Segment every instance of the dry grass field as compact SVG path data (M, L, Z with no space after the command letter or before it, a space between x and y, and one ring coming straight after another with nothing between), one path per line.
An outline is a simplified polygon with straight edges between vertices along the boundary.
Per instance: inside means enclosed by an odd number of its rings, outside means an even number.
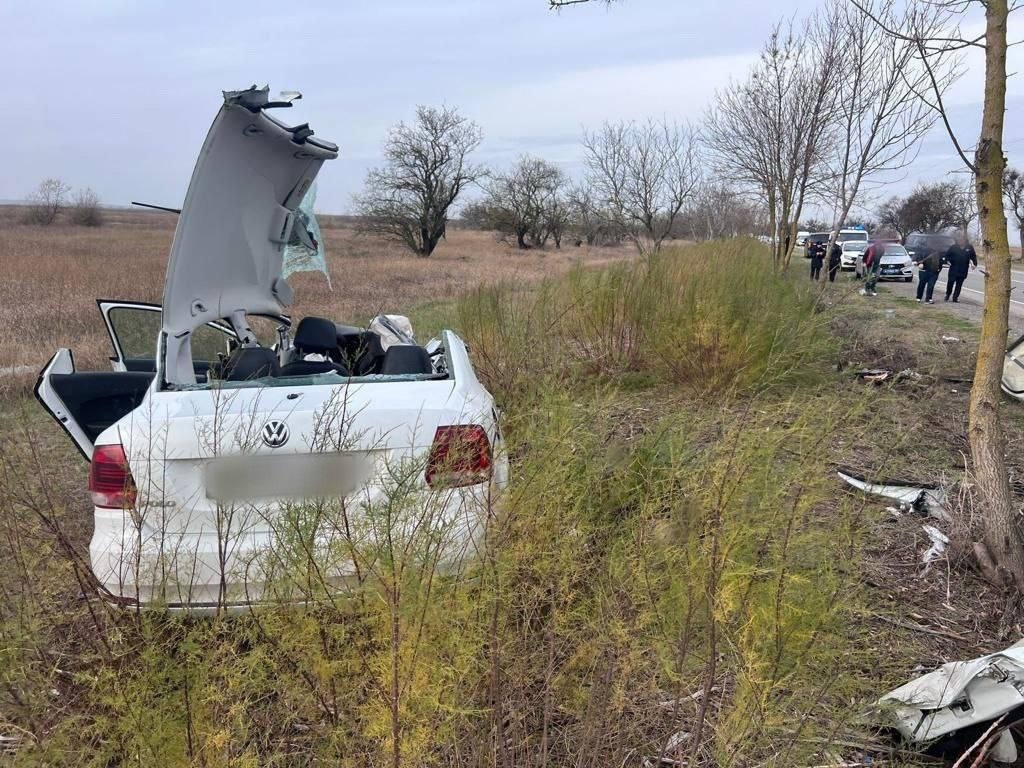
M60 347L72 348L79 369L106 369L111 348L94 300L101 298L160 302L167 257L176 222L174 214L126 211L108 212L106 225L95 229L63 225L41 227L18 224L18 208L0 209L0 262L3 266L3 279L0 283L0 392L26 391L47 359ZM327 220L323 231L333 288L320 273L300 274L290 277L297 299L293 315L317 314L343 322L364 323L379 311L406 313L415 306L452 297L481 283L508 280L530 282L567 269L577 261L597 265L633 256L632 248L575 248L520 251L497 241L491 233L453 229L430 258L420 258L391 243L358 234L345 223Z

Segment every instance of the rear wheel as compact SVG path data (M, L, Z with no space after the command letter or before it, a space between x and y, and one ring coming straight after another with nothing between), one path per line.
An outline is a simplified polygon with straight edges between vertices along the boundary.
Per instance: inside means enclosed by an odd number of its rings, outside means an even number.
M903 281L909 283L912 282L913 277L905 277Z

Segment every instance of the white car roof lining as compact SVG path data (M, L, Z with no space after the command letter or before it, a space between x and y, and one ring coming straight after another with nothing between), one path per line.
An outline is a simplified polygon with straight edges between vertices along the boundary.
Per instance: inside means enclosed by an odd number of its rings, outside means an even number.
M270 101L268 87L227 92L200 151L180 215L170 253L162 303L163 313L158 373L161 384L195 384L190 345L190 333L208 321L234 318L236 332L247 314L280 314L294 300L291 288L282 276L283 254L295 220L293 213L316 177L323 162L337 157L338 149L333 143L313 138L309 124L289 126L267 114L266 109L291 105L289 101Z

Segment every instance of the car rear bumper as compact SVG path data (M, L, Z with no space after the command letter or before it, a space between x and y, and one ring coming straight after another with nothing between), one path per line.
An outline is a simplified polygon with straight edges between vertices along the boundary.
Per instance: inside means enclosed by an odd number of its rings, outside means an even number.
M358 574L356 563L382 552L381 548L423 537L435 551L439 570L451 569L477 550L498 485L498 481L455 489L417 492L412 504L407 496L396 508L348 506L337 500L293 506L271 525L260 515L251 516L252 526L237 525L237 509L224 513L220 533L215 525L195 531L169 533L147 525L137 526L138 512L95 508L95 532L90 544L91 564L105 601L124 608L169 610L200 614L248 610L257 605L310 601L310 572L317 574L313 591L340 590Z

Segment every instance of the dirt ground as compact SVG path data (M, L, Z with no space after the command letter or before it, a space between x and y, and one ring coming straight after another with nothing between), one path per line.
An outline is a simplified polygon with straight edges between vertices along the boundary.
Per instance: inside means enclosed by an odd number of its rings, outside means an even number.
M854 471L878 481L897 480L944 488L952 521L938 521L908 510L897 510L891 501L842 487L844 492L864 495L872 530L864 556L864 582L878 611L868 621L872 642L890 645L898 655L893 662L926 671L948 661L967 659L1004 648L1024 636L1021 610L982 579L974 563L970 544L978 539L981 515L968 469L969 454L966 430L968 395L973 369L980 308L970 303L921 305L914 300L913 284L881 283L876 298L858 296L859 283L842 277L824 299L836 310L832 328L842 343L837 366L863 387L875 390L876 432L868 442L849 445L845 460ZM1005 398L1002 411L1007 439L1007 462L1012 483L1019 489L1024 486L1024 404ZM922 525L938 526L951 540L945 556L926 566L921 556L931 543ZM888 380L878 383L863 382L858 371L877 368L893 371Z

